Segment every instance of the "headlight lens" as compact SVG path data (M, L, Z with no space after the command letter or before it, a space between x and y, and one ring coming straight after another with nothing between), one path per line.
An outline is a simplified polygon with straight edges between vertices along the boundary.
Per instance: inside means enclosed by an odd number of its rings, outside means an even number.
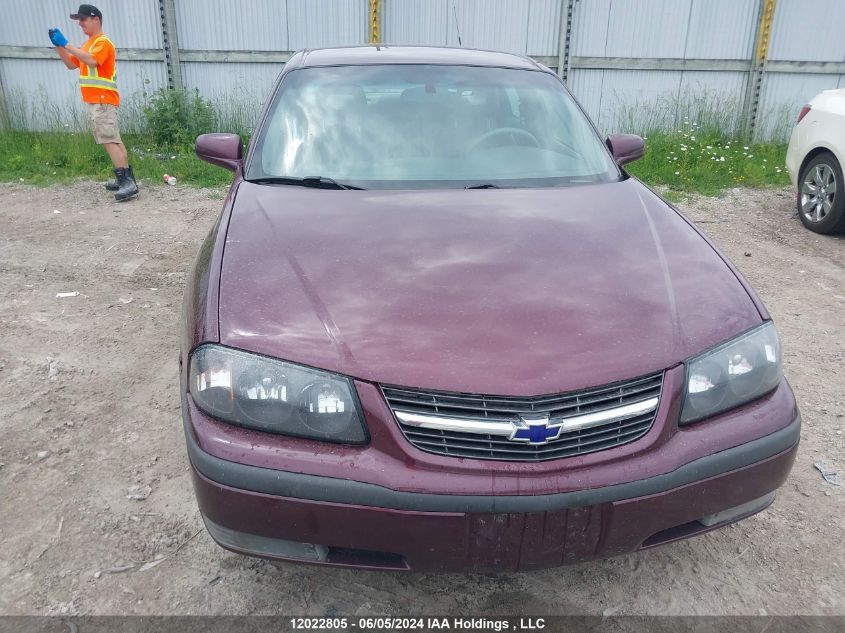
M680 419L681 424L693 422L740 405L759 397L775 388L781 379L781 350L778 336L773 323L769 322L761 326L686 362L686 391Z
M197 405L209 415L229 423L268 432L343 443L360 444L368 440L353 384L349 378L250 353L214 345L203 345L192 352L190 363L189 390Z

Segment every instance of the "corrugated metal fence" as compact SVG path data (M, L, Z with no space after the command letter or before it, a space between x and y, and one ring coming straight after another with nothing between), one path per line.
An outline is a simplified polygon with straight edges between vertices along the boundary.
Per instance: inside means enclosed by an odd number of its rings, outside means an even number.
M845 3L840 0L132 0L100 0L105 32L118 44L119 84L124 102L124 122L138 122L138 110L152 91L165 86L197 89L216 104L224 125L250 125L283 63L299 48L362 44L372 41L488 48L529 55L560 73L603 133L675 127L685 117L716 118L724 127L753 134L758 139L785 138L801 105L820 91L845 86ZM68 14L73 7L63 0L36 0L20 13L18 0L0 0L0 15L16 17L0 22L0 102L18 125L35 128L80 124L77 84L49 47L46 30L57 25L77 43L83 39Z

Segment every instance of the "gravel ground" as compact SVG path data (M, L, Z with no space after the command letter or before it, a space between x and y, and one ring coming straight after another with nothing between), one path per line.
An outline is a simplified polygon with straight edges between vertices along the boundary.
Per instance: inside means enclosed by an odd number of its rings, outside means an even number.
M805 230L794 214L790 190L733 190L718 198L696 198L680 205L728 254L760 294L778 324L785 348L785 371L797 395L805 423L796 467L772 508L733 527L643 553L556 570L503 575L429 575L364 572L273 564L232 554L217 547L204 530L194 502L179 416L177 328L183 286L190 263L221 207L223 190L147 186L138 200L118 206L95 183L36 188L23 184L0 184L0 464L0 614L409 614L497 614L845 614L843 488L826 483L812 463L823 460L845 480L845 238L819 236ZM56 298L67 291L79 296Z

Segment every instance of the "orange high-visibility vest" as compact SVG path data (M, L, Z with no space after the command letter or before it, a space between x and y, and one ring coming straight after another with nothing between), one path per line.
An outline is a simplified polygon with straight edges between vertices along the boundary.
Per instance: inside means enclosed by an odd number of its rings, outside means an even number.
M83 101L87 103L104 103L119 106L120 98L116 82L116 61L114 44L103 33L91 38L82 46L82 50L91 54L97 59L98 65L92 68L73 57L73 61L79 68L79 82Z

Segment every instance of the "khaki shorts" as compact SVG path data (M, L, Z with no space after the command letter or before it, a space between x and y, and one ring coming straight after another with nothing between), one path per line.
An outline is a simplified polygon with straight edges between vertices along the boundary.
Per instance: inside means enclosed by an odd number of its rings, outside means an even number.
M112 143L123 143L118 130L117 115L117 107L110 104L87 104L90 126L95 142L99 144Z

